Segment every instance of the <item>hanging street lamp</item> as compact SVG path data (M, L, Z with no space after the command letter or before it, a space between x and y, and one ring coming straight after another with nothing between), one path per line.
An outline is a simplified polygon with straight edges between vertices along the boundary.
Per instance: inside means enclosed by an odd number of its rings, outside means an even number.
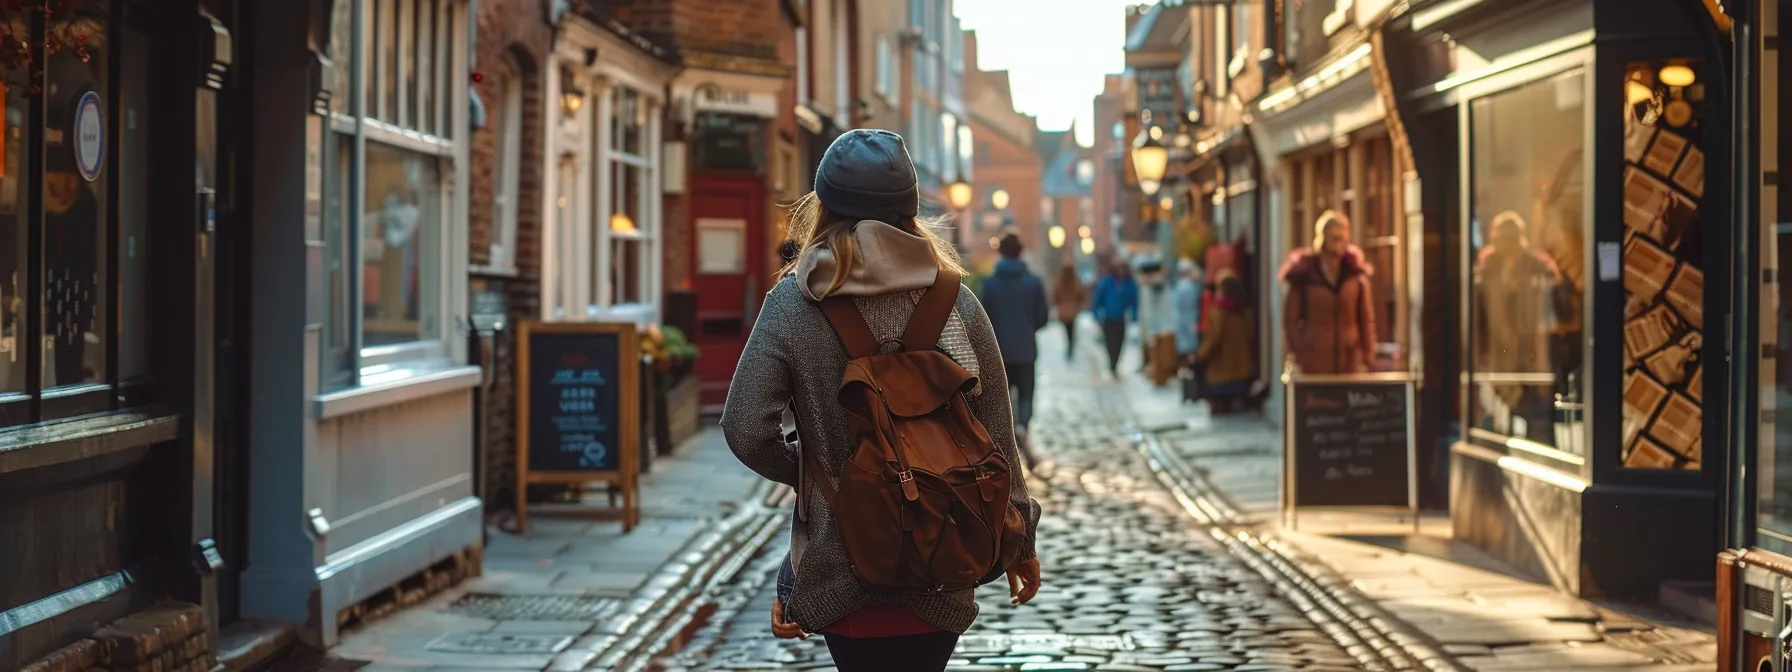
M1162 131L1160 127L1150 125L1150 113L1142 113L1141 118L1147 127L1135 139L1132 144L1132 160L1141 190L1147 196L1155 195L1159 189L1168 166L1169 148L1161 142Z

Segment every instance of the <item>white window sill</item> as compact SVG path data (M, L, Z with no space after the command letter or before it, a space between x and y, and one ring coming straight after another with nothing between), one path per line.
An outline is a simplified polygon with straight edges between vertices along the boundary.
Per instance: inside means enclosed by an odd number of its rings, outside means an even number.
M314 398L316 418L322 420L389 406L475 387L483 381L483 370L476 366L435 366L423 365L415 368L398 367L380 376L378 380L355 387L318 395Z
M594 321L617 322L632 322L643 327L657 321L657 307L647 304L624 304L605 307L601 306L588 306L586 310L586 318Z

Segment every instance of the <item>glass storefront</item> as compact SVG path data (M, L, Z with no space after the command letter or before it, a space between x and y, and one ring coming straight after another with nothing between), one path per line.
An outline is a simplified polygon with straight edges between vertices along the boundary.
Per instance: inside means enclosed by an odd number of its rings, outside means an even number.
M1763 284L1759 293L1758 340L1763 346L1758 368L1759 411L1755 495L1755 546L1784 555L1792 555L1792 410L1792 365L1792 285L1783 278L1792 265L1792 190L1776 185L1763 185L1760 192L1761 258ZM1782 127L1781 115L1792 106L1784 83L1763 79L1760 95L1761 166L1784 166L1792 140ZM1783 48L1764 55L1779 62L1763 64L1762 73L1788 72L1792 65ZM1776 8L1782 13L1792 9L1783 2ZM1762 31L1770 35L1778 33L1777 27Z
M16 68L0 75L0 99L4 99L4 118L0 133L0 427L61 418L119 408L139 400L128 391L150 375L148 314L153 281L149 274L147 138L151 130L147 96L148 36L122 19L123 4L103 1L83 4L75 14L29 30L37 42L48 31L77 40L46 55L43 68ZM41 170L41 188L33 189L32 171Z
M1583 260L1585 252L1584 150L1586 146L1587 85L1585 70L1578 69L1473 100L1468 109L1469 177L1466 272L1469 313L1467 410L1471 436L1484 444L1498 446L1553 467L1578 474L1586 466L1586 435L1581 413L1585 339L1581 316L1586 289Z

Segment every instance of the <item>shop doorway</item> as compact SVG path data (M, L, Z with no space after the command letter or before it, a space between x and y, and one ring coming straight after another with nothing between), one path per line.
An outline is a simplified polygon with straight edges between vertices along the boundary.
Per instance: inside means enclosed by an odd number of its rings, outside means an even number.
M763 191L759 179L753 176L701 175L692 177L692 213L694 282L697 298L697 332L693 338L703 354L697 361L701 403L705 413L717 412L726 398L728 386L742 352L767 286L762 254L764 221Z

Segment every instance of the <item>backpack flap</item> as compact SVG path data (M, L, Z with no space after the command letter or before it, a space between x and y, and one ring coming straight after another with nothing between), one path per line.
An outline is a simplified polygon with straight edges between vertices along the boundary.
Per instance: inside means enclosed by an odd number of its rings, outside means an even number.
M937 351L903 352L854 360L848 366L841 383L839 401L850 406L855 404L853 398L859 396L848 391L853 385L864 385L872 391L871 398L879 400L893 415L903 418L915 418L937 411L950 403L954 397L975 388L978 379L944 353Z

